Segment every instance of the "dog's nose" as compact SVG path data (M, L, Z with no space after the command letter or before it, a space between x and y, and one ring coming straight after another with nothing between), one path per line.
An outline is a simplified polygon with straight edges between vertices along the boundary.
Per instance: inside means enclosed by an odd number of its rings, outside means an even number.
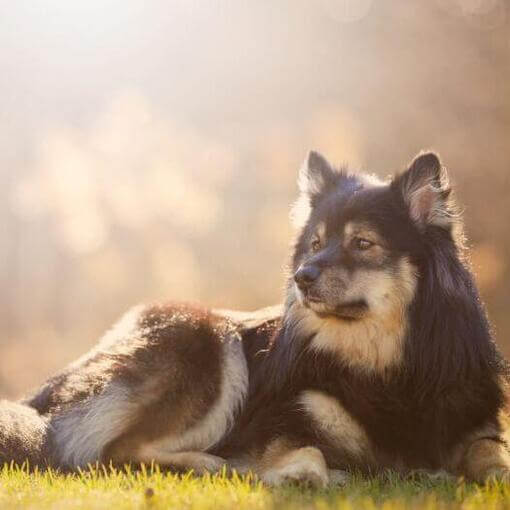
M303 266L298 269L294 275L294 279L299 288L303 290L307 288L319 277L320 271L318 267L314 265L310 265L306 266Z

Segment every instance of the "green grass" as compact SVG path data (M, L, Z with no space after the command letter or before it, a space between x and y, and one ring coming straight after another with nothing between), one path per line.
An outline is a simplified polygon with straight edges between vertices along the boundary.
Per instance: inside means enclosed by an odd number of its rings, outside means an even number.
M510 486L494 483L482 486L460 482L433 482L425 478L412 481L404 481L391 474L373 479L355 477L346 487L323 490L316 490L291 486L274 489L267 488L249 476L245 477L219 475L199 477L161 473L158 469L122 472L111 470L94 469L80 474L64 475L49 471L30 473L18 467L4 466L0 472L0 509L66 509L70 508L87 509L194 509L198 510L221 509L254 509L325 510L374 509L397 510L407 508L428 510L441 509L489 509L510 508Z

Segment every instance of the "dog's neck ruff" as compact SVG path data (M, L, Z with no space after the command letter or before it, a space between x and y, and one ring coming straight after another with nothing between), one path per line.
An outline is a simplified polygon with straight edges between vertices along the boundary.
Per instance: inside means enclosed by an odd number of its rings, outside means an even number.
M390 310L387 314L374 316L370 315L358 320L344 320L333 317L320 317L313 311L304 307L293 299L287 308L286 319L287 324L294 329L295 334L304 338L310 338L309 350L328 353L338 357L339 361L348 366L369 373L374 373L384 374L388 369L396 367L402 362L404 341L407 331L407 317L405 311L400 308Z

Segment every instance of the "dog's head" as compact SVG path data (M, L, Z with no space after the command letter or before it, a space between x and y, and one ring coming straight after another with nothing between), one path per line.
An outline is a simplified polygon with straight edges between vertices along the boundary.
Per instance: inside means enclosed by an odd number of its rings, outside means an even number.
M455 247L455 217L446 175L438 157L432 153L424 153L417 156L406 171L387 182L365 175L355 175L335 170L319 153L311 152L305 162L299 176L300 197L293 210L293 216L300 229L292 261L292 276L289 288L290 300L294 306L313 314L316 326L322 320L332 324L352 324L368 320L375 324L402 321L405 311L414 298L422 260L431 246L448 243Z

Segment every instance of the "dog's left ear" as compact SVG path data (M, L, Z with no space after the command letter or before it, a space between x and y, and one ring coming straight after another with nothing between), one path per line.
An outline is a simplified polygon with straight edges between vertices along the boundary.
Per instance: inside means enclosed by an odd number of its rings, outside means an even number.
M428 152L417 155L406 171L394 179L392 184L398 190L409 209L409 213L413 221L423 230L429 224L446 228L450 228L454 216L450 199L451 190L446 172L440 161L439 157L433 152Z

